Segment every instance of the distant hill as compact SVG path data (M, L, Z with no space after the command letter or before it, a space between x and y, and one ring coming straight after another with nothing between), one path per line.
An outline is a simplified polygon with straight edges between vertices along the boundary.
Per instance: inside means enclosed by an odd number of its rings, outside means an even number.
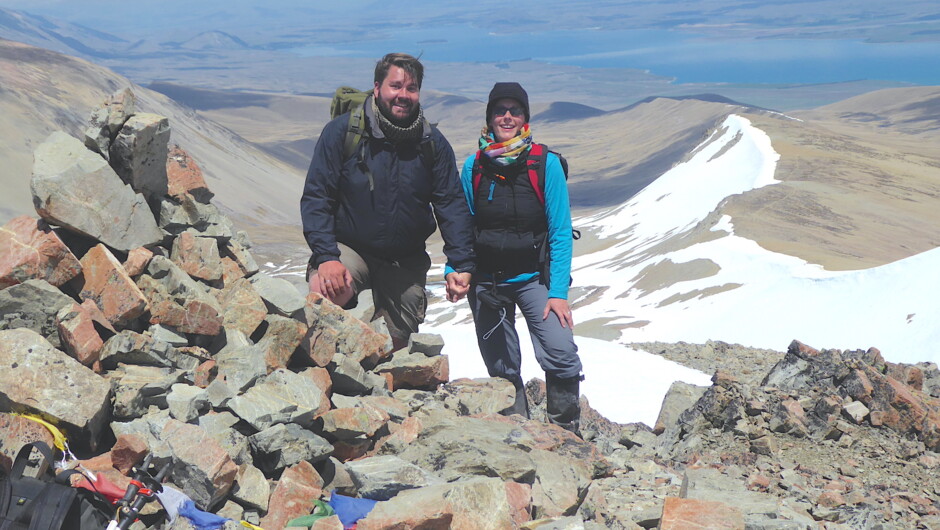
M37 46L67 54L101 59L115 56L117 52L129 46L130 42L118 36L83 26L23 12L0 8L0 37Z
M546 109L532 116L532 120L536 121L547 122L573 120L594 117L603 115L605 111L589 106L576 103L566 102L554 102Z
M678 101L692 100L716 103L721 103L730 105L747 106L746 104L718 94L705 93L701 94L695 94L675 96L653 96L647 97L621 110L627 110L635 106L651 102L659 98L663 98L672 99Z
M165 42L164 45L174 48L190 50L230 50L247 49L251 47L246 42L239 38L226 32L216 30L203 32L191 38L181 42Z

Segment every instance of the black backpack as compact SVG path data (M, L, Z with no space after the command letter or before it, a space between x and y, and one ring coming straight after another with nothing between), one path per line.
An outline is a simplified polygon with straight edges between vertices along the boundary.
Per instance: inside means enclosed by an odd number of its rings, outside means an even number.
M14 460L9 476L3 477L0 469L0 530L100 530L106 527L110 519L108 514L110 503L87 490L71 487L68 478L77 471L67 471L56 475L53 469L53 455L51 449L43 442L33 442L22 447ZM37 477L23 476L33 448L37 449L42 457L38 467L39 473Z

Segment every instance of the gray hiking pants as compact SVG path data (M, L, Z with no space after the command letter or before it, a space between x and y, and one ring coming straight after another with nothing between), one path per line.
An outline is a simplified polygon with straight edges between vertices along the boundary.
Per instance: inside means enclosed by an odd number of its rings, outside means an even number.
M519 340L515 327L515 313L518 306L526 322L532 341L536 358L548 378L567 379L579 377L582 367L572 330L561 326L561 322L552 311L544 321L542 316L548 300L548 289L536 279L523 283L498 283L497 291L512 300L514 304L505 308L495 309L481 302L478 292L493 288L491 283L472 283L468 299L473 316L479 347L490 376L503 378L511 381L520 389L522 384L521 371L521 354Z
M427 298L425 289L427 275L432 261L426 252L420 252L396 261L391 261L358 252L339 242L340 260L353 277L355 294L343 309L354 309L358 304L358 296L362 291L371 289L374 308L372 319L384 318L388 326L389 332L397 347L408 340L411 334L417 332L419 324L423 323L426 314ZM307 279L316 271L308 266Z

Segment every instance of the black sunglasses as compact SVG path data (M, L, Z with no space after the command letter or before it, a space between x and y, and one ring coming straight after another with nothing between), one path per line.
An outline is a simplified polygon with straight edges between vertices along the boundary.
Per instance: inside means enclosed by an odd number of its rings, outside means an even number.
M508 107L504 106L498 106L493 108L493 116L503 116L507 111L514 117L519 117L524 115L524 111L521 107L517 106L512 106Z

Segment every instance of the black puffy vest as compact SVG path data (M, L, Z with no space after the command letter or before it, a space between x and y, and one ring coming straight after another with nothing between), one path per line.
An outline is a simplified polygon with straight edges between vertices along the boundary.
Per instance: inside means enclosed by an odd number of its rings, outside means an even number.
M474 202L476 238L475 247L478 271L495 274L502 280L519 274L540 271L543 259L547 230L547 220L544 208L527 177L524 157L511 166L499 166L491 162L489 158L481 155L478 162L481 166L482 176L478 187L474 193Z

